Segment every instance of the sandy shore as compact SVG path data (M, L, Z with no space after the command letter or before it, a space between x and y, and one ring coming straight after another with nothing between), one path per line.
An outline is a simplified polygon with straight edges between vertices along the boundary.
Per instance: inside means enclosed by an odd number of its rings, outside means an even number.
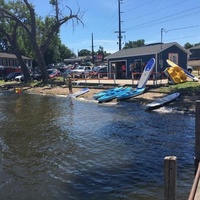
M41 87L28 87L30 86L25 87L24 85L19 85L15 83L16 84L9 85L3 84L5 85L1 85L1 88L5 90L12 90L14 91L16 87L20 87L23 93L24 92L30 93L32 94L47 95L56 96L54 95L61 96L67 96L69 93L68 87L66 85L54 86L50 85ZM190 92L187 94L183 94L182 92L180 96L177 100L170 103L170 108L177 110L179 110L186 114L191 113L195 113L196 105L196 101L200 99L200 93L198 92L194 94ZM151 102L156 99L164 96L168 94L166 93L160 92L160 88L147 88L143 94L127 100L126 101L130 103L136 103L144 105ZM78 97L77 100L82 99L90 101L93 100L93 95L101 91L105 90L105 88L99 88L95 89L90 87L90 91ZM83 88L79 87L73 87L73 93L74 93L81 90ZM116 100L111 101L116 103Z
M170 107L174 109L182 111L187 114L188 113L195 113L195 110L196 100L200 100L200 94L199 96L195 95L190 96L180 95L181 96L177 100L170 103ZM68 89L66 86L57 86L53 87L49 86L50 87L47 86L43 87L23 88L23 90L29 93L44 95L61 95L66 96L69 94ZM145 105L160 97L167 95L166 93L160 93L158 87L157 89L153 89L149 90L142 94L136 97L126 100L131 103L136 103L136 102L140 104ZM91 89L86 93L78 97L79 100L79 98L87 100L93 100L93 95L99 92L105 90L103 89ZM78 91L82 89L80 88L75 88L77 87L73 88L73 93L77 92Z

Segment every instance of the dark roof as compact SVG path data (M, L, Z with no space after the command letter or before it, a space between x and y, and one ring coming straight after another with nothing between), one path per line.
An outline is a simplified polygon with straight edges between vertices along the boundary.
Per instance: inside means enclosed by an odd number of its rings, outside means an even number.
M196 46L192 47L188 50L195 49L200 49L200 45L198 45Z
M4 53L0 53L0 58L4 58L13 59L17 59L17 58L15 54ZM32 60L31 59L31 58L24 56L21 57L24 59Z
M179 48L186 52L187 54L191 54L186 49L177 43L175 42L171 42L173 43L168 43L164 44L163 43L161 47L161 44L152 45L142 46L144 47L133 48L127 49L123 49L117 52L107 56L105 59L110 59L117 58L130 57L135 56L150 55L160 53L160 52L169 48L174 45L175 45ZM162 47L162 49L160 48Z

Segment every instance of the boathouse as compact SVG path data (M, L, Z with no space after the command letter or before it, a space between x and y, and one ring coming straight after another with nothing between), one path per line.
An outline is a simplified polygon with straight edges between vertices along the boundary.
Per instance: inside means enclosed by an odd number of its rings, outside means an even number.
M104 58L107 60L108 67L108 71L115 74L117 79L124 78L131 78L132 71L133 73L142 73L143 69L146 64L150 59L151 58L155 58L156 60L156 64L154 69L154 73L156 74L160 74L168 67L169 67L166 61L168 59L169 59L180 66L186 69L187 67L187 63L190 52L186 50L186 49L176 42L171 42L173 43L159 43L148 45L146 45L142 47L126 49L123 49ZM122 68L123 64L126 67L125 76L122 72Z

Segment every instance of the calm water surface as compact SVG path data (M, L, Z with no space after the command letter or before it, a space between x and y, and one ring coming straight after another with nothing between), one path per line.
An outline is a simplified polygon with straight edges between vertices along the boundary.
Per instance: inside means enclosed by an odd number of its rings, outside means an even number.
M13 92L0 91L0 200L38 199L43 200L49 199L70 200L96 200L100 199L109 200L163 200L163 162L165 156L177 155L178 173L177 199L187 199L192 185L194 168L193 164L194 150L195 119L193 115L186 115L172 110L163 108L150 112L145 111L143 107L135 103L120 103L116 105L100 105L89 102L72 101L65 97L50 97L27 94L23 93L19 99Z

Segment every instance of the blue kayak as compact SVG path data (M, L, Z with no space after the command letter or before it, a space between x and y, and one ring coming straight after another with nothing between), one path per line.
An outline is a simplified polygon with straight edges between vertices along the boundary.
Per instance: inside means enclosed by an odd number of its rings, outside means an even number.
M131 88L133 87L125 87L123 88L119 89L121 90L116 90L108 93L104 95L99 98L98 99L99 102L104 102L109 101L116 98L116 96L127 92L133 89Z
M122 89L124 87L115 87L117 88L113 88L102 91L96 94L94 94L93 98L96 99L97 99L103 96L103 95L111 93Z
M145 89L146 88L139 88L135 89L133 91L133 89L129 91L119 94L116 96L117 100L123 100L131 98L139 95L143 93Z

